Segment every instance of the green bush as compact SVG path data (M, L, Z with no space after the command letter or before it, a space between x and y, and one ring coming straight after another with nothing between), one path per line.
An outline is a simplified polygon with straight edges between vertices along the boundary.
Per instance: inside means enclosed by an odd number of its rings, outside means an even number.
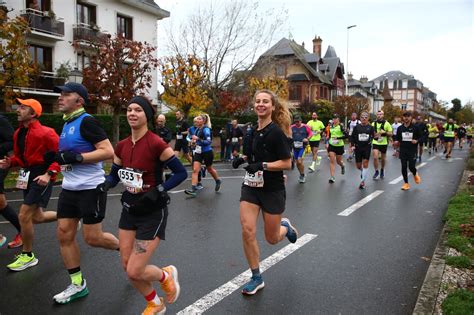
M445 258L446 263L451 266L458 268L470 268L471 266L471 261L469 257L465 256L449 256Z
M449 294L442 304L443 314L448 315L457 315L474 314L474 293L464 289L458 289Z

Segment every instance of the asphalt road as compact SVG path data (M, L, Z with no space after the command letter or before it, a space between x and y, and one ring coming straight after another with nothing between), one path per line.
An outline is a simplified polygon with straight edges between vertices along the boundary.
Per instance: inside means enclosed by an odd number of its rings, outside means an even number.
M181 191L190 185L189 180L173 192L165 240L161 243L153 258L152 263L162 266L173 264L178 267L181 286L181 296L175 304L166 306L169 314L206 310L206 314L411 314L442 228L442 220L448 201L458 186L468 152L454 149L452 161L443 160L439 155L429 160L425 152L425 163L420 169L422 184L415 185L411 176L412 190L405 192L400 190L402 181L395 182L400 175L400 162L389 153L385 180L368 179L366 191L358 190L359 173L353 163L346 163L346 175L340 175L340 169L336 167L336 184L328 185L329 169L325 151L319 171L308 175L306 184L299 184L297 170L288 172L286 214L298 229L305 242L291 245L286 240L274 246L265 243L260 225L258 236L261 247L261 258L268 268L263 274L266 287L252 297L241 296L238 276L247 269L240 237L239 208L240 188L244 171L232 170L229 164L216 164L223 181L221 192L215 194L213 181L206 177L204 181L205 188L197 198L190 198ZM88 283L90 293L87 297L66 305L55 305L51 297L64 289L71 282L61 260L55 233L56 223L35 226L35 253L39 260L39 265L21 272L11 272L5 267L0 267L0 314L141 314L146 302L130 285L121 267L118 252L88 247L80 237L82 256L81 268ZM110 192L104 230L117 233L120 210L118 188ZM4 248L0 249L0 266L6 266L18 251ZM10 203L16 210L19 206L20 192L6 193ZM0 231L10 238L15 234L10 224L0 224ZM55 209L60 188L56 187L48 208ZM345 210L346 215L338 215Z

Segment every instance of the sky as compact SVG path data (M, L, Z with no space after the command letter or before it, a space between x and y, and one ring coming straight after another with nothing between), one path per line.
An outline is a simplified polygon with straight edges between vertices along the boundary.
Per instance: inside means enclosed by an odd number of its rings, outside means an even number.
M438 101L450 101L455 98L459 98L463 104L474 99L474 0L334 0L330 1L314 0L259 0L259 9L262 13L271 8L288 9L288 19L280 34L276 36L274 43L283 37L292 37L299 45L304 41L306 49L312 52L312 40L316 35L321 37L323 56L329 44L333 46L348 72L353 74L355 79L365 76L371 80L389 71L398 70L413 76L436 94ZM160 7L170 12L170 17L159 22L158 49L159 56L168 54L163 48L167 38L164 30L170 27L177 28L197 8L208 4L209 0L154 0ZM348 31L348 25L357 25ZM214 0L214 3L228 0ZM269 47L262 47L262 53Z

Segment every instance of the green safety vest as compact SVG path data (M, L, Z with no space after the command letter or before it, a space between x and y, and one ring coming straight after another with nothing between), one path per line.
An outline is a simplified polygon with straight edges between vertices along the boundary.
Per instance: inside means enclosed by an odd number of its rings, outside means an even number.
M382 123L379 123L376 121L372 123L372 125L377 133L379 130L383 130L387 132L392 132L393 130L389 122L387 121L385 121L382 127ZM388 141L387 136L383 136L378 139L374 139L372 142L372 144L381 145L388 145Z
M459 126L454 124L450 124L446 123L443 127L445 129L444 133L444 137L445 137L453 138L455 135L455 131L453 131L459 127Z
M335 138L343 137L344 135L344 133L343 133L340 125L336 125L338 126L332 126L330 129L330 133L331 139L329 139L329 144L333 146L338 146L336 147L344 146L344 142L343 139L338 139L336 140Z

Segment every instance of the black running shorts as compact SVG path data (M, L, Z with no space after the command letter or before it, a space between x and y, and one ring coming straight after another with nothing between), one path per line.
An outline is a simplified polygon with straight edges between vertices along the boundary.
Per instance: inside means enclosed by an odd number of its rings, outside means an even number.
M209 151L201 153L195 153L193 156L193 162L195 161L205 165L207 166L211 166L213 163L214 155L212 150L210 151Z
M165 208L152 212L146 215L140 216L136 216L131 214L125 209L123 209L121 215L119 223L119 228L123 230L132 230L136 231L135 239L140 240L153 240L157 237L161 240L165 240L165 231L167 222L168 212L167 206Z
M318 141L309 141L309 144L311 148L315 148L313 147L319 148L320 140L316 140Z
M265 212L271 214L279 214L283 213L285 209L286 197L286 190L272 191L264 191L263 189L250 187L246 185L242 185L241 192L241 196L240 201L245 201L259 206Z
M343 155L344 153L344 146L334 146L330 144L329 143L328 154L329 152L333 152L337 155Z
M360 163L364 160L368 160L370 159L371 151L371 146L359 149L356 149L355 152L355 157L356 163Z
M174 150L178 152L183 151L185 154L189 152L188 142L184 139L176 139Z
M377 150L381 152L382 154L386 154L388 146L389 145L381 145L373 144L373 148L371 149L376 150Z
M26 190L23 190L23 195L24 199L23 204L30 205L35 205L35 204L39 207L46 208L52 193L52 182L49 182L47 186L42 186L38 184L34 181L30 180Z
M105 216L106 208L107 193L102 193L94 189L74 191L63 189L59 196L57 214L58 219L63 218L82 218L84 224L96 224L102 222Z

